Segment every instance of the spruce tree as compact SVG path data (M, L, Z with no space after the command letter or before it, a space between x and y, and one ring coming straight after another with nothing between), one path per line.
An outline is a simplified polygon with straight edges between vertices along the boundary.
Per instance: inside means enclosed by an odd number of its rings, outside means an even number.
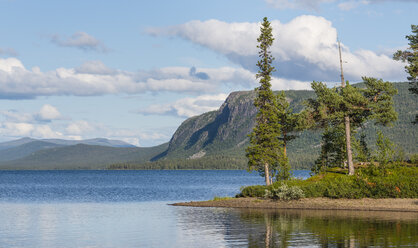
M277 108L276 98L271 88L271 76L275 69L272 65L274 59L270 50L274 40L272 33L272 28L266 16L260 28L261 33L257 40L258 41L259 55L260 59L257 64L259 69L256 78L259 79L260 86L255 89L257 94L254 104L258 110L255 127L250 135L250 145L246 150L246 155L248 159L249 170L256 170L265 177L266 186L271 184L271 174L275 172L275 168L282 157L283 152L280 139L280 125L276 114Z

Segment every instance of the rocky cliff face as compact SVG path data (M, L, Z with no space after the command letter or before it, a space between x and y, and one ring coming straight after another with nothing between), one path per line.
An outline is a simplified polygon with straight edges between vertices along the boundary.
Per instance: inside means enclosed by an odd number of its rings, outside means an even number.
M243 145L248 140L247 136L251 131L254 124L255 116L257 111L253 104L255 95L253 91L243 91L241 92L234 92L230 94L226 100L218 110L202 114L202 115L190 118L183 122L174 134L169 144L169 147L164 157L180 157L197 158L214 153L219 154Z
M183 158L194 159L212 155L243 156L245 148L249 141L248 134L252 131L255 121L257 110L254 105L255 91L240 91L231 93L219 109L215 111L205 113L201 115L190 118L183 122L172 137L169 143L169 148L162 154L154 158L154 160L176 158ZM300 110L302 101L308 97L313 97L312 91L287 91L286 93L289 101L296 111ZM312 141L317 143L318 139Z

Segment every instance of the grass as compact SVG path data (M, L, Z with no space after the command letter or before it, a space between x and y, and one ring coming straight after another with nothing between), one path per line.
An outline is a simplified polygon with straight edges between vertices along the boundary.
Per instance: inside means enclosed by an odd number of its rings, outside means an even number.
M216 196L210 201L221 201L233 199L232 197L222 197Z

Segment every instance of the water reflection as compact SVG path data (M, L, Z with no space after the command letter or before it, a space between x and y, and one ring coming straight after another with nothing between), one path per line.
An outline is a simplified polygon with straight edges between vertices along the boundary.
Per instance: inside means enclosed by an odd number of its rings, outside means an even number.
M298 210L240 210L192 208L183 208L178 211L184 229L198 230L211 233L213 238L224 240L227 247L317 247L365 247L376 246L381 247L418 246L418 213L355 211L320 211Z

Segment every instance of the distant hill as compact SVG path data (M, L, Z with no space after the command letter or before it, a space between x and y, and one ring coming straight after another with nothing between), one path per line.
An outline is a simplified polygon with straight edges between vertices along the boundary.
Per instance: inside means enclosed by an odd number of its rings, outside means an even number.
M72 140L52 139L43 139L43 141L63 145L74 145L78 144L93 145L99 146L120 147L137 147L133 145L123 141L117 140L111 140L103 138L94 138L96 139L78 140Z
M116 147L137 147L133 145L119 140L111 140L103 138L99 138L83 140L75 140L53 139L35 139L27 137L20 139L6 142L0 143L0 150L8 149L11 148L26 144L35 141L41 141L54 144L67 146L72 145L80 144L93 145L105 146Z
M33 140L33 141L9 148L1 150L0 151L0 162L3 161L7 161L19 159L29 155L35 152L40 150L58 147L64 146L63 145L37 140Z
M115 147L80 144L68 146L62 146L46 149L39 150L19 159L3 162L0 163L0 169L48 169L52 170L59 169L105 169L111 164L121 162L133 162L142 163L148 161L153 157L167 149L167 143L158 146L145 148L135 147Z
M30 138L26 137L17 140L9 141L0 143L0 150L8 149L11 148L22 145L28 143L32 142L37 140Z

